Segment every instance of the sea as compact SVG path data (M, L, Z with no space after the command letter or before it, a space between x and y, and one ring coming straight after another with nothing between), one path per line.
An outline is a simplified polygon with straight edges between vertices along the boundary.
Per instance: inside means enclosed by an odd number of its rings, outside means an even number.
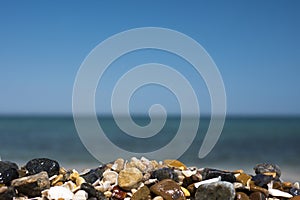
M201 117L196 137L191 144L185 144L184 140L178 144L189 145L179 158L170 157L170 159L177 159L189 166L195 166L199 168L208 167L227 170L233 170L242 169L251 174L254 174L253 167L259 163L271 163L276 164L281 168L282 174L281 179L288 181L300 181L300 116L227 116L225 122L222 132L216 144L209 154L205 157L200 159L198 153L210 122L210 117ZM16 163L20 166L25 165L30 159L45 157L56 160L65 168L81 170L96 167L103 164L93 156L82 142L76 129L73 116L0 116L0 156L1 160L8 160ZM161 148L174 138L180 123L181 118L176 116L168 117L163 127L160 131L157 136L144 141L140 137L138 140L132 137L128 137L118 126L115 119L109 116L98 116L98 123L106 133L109 139L115 145L130 152L139 152L141 153L151 151ZM150 123L150 118L143 116L135 116L132 121L141 126L145 126ZM120 155L115 155L109 149L99 153L111 157L111 161L115 160ZM95 145L102 145L102 141L95 141ZM175 149L168 149L170 156Z

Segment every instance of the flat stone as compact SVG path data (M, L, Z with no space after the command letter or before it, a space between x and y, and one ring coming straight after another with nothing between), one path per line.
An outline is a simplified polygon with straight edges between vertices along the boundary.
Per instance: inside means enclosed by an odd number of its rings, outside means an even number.
M19 177L18 170L18 166L14 163L13 163L6 161L0 161L0 184L2 184L9 185L9 184L12 180L17 178Z
M37 174L29 176L16 179L11 182L11 185L15 187L18 191L18 192L28 196L31 197L33 197L40 196L42 191L50 188L50 183L47 172L44 172L44 171Z
M175 181L178 181L178 176L177 174L173 169L169 168L161 168L156 170L151 173L151 177L152 179L156 179L160 181L164 179L171 179Z
M166 166L173 168L171 167L176 168L181 170L185 170L187 169L186 165L185 165L181 162L177 160L164 160L164 164L168 165Z
M195 200L220 200L218 199L227 200L234 200L235 196L235 190L233 184L229 182L224 181L220 181L218 182L211 183L205 184L203 184L198 187L196 192L195 195Z
M254 168L256 174L262 174L275 172L276 174L275 178L277 178L278 179L281 175L281 171L279 167L275 164L265 163L261 163L263 164L257 164Z
M250 199L247 194L246 194L243 192L237 192L236 195L236 200L250 200Z
M150 190L155 194L159 196L161 196L166 200L184 200L186 199L182 190L181 189L181 188L176 182L171 179L165 179L157 183L150 187Z
M120 171L118 178L118 185L122 188L126 190L129 190L137 186L139 182L143 179L143 175L141 171L138 169L134 167L129 167L131 168L126 168Z
M60 167L58 162L47 158L35 158L37 159L33 159L28 162L27 163L25 167L28 171L29 175L32 175L37 174L43 171L47 172L49 177L53 176L54 175L58 175L59 173Z
M148 187L146 186L144 186L142 187L134 193L131 199L132 200L147 200L149 199L150 191ZM150 198L151 200L151 197Z
M266 188L268 183L269 183L273 180L273 176L269 176L262 174L258 174L253 177L252 178L253 182L254 180L255 185L262 187L265 187Z
M225 181L233 183L234 182L236 182L236 176L235 178L234 173L220 170L215 169L205 168L202 173L203 180L205 180L219 177L219 176L221 177L221 181Z
M251 193L249 197L250 197L250 200L266 200L266 196L261 192L255 192Z

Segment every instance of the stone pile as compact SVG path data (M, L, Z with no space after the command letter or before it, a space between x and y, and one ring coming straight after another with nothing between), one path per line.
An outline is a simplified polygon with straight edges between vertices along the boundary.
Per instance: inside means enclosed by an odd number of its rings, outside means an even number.
M166 160L158 162L154 160L149 160L143 157L140 160L134 157L127 161L121 158L112 162L98 167L94 169L86 170L80 173L75 170L66 170L59 166L59 162L45 158L39 158L29 161L25 166L20 168L14 163L7 161L0 161L0 200L8 200L12 199L19 200L31 199L36 200L102 200L110 199L115 200L148 200L152 199L157 200L184 200L188 199L197 200L284 200L300 200L300 194L299 183L285 182L280 179L281 171L277 165L271 164L259 164L254 167L255 175L246 174L243 170L229 171L216 169L206 168L187 167L178 160Z

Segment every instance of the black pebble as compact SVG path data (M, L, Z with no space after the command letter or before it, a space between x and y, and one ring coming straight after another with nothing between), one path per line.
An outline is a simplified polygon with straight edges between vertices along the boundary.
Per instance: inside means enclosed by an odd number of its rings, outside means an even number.
M33 175L39 173L43 171L45 171L47 172L49 177L50 177L54 175L58 175L60 167L58 162L47 158L35 158L37 159L33 159L28 162L25 167L28 171L29 175Z
M4 192L0 194L0 200L13 200L13 198L17 196L17 194L14 188L12 187L8 187L8 189Z
M7 185L14 179L18 178L19 177L18 170L18 166L14 163L7 161L0 161L0 183Z
M97 198L99 200L106 200L105 196L100 192L95 189L91 184L87 183L82 183L81 185L81 189L87 192L88 193L88 197L91 198Z
M159 180L160 181L164 179L173 179L174 181L178 181L178 176L173 169L167 168L160 168L162 169L158 169L152 172L151 177L151 178L155 178Z
M262 187L267 188L267 184L271 182L273 179L273 177L271 176L269 176L261 174L258 174L252 177L253 182L254 180L255 185Z
M106 170L106 166L101 166L95 169L92 169L88 172L85 174L80 176L84 178L86 182L93 184L96 180L101 179L105 170Z
M300 189L295 188L291 188L290 191L290 192L293 196L297 196L300 195Z
M205 168L202 173L203 180L211 179L212 178L216 178L220 176L221 176L221 180L224 181L230 182L232 183L236 182L236 179L233 173L220 170L215 169Z

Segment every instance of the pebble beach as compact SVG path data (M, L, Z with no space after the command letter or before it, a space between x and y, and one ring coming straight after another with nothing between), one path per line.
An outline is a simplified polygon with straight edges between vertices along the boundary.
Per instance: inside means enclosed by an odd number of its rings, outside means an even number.
M204 200L283 200L287 199L292 200L300 200L300 194L299 182L295 181L283 180L281 176L282 172L279 166L273 163L261 163L253 166L253 173L246 172L242 169L228 170L220 168L210 168L203 166L188 166L178 160L166 160L160 161L154 160L150 160L144 157L139 158L133 157L128 160L121 158L94 168L84 170L74 169L69 169L62 166L56 161L48 158L37 158L30 160L23 166L19 166L15 163L10 161L0 161L0 200L23 200L27 199L38 200L103 200L107 199L118 200L148 200L152 199L157 200L170 200L174 199L183 200L187 199Z

